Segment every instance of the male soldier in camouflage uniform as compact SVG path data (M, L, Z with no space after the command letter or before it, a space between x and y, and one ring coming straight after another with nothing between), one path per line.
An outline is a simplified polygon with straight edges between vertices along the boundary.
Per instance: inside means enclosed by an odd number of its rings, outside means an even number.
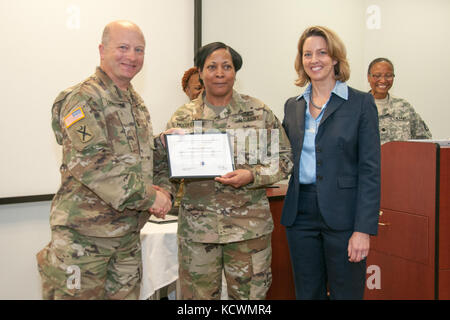
M432 136L427 126L420 116L406 100L392 96L388 93L393 84L395 75L393 63L388 58L376 58L369 64L368 71L368 81L371 87L370 93L374 96L375 102L377 106L379 118L380 140L382 144L390 141L416 139L430 139Z
M223 269L227 280L228 296L233 299L264 299L271 284L271 233L273 229L273 222L266 193L265 186L275 183L288 175L292 166L290 144L279 121L264 103L254 98L240 94L232 89L234 81L233 74L243 65L240 55L231 48L221 43L213 43L202 48L196 56L196 65L200 70L202 79L205 84L205 92L196 99L178 109L168 123L167 128L182 128L193 133L212 131L228 132L233 145L235 166L236 170L217 179L185 180L185 193L180 206L178 231L179 257L179 276L181 287L181 295L183 299L220 299ZM221 62L217 62L217 73L216 80L207 80L205 74L210 68L208 58L221 50L227 54L227 66L221 66ZM229 102L222 107L212 104L210 97L214 96L214 85L211 81L222 81L218 88L224 88L226 80L228 87ZM253 158L251 137L253 137L262 155ZM238 177L248 175L251 178L240 183ZM231 72L230 77L222 75Z
M171 208L170 195L166 190L172 190L168 178L167 164L161 156L165 154L155 148L149 114L141 98L134 90L130 81L142 68L144 58L145 42L142 32L135 24L127 21L116 21L106 25L100 47L101 62L94 75L82 82L62 92L56 99L52 109L52 125L58 143L63 146L63 156L61 168L62 181L61 186L53 200L50 221L52 234L51 241L37 256L43 287L43 298L48 299L138 299L141 276L141 253L139 232L152 213L162 217Z

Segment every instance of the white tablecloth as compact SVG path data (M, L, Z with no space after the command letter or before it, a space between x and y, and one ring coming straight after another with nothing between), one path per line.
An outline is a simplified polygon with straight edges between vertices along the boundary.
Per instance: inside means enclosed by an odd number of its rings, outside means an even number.
M141 231L142 256L143 264L143 275L141 285L140 299L144 300L150 298L155 292L155 291L172 283L178 279L177 234L177 222L162 224L152 223L148 222Z

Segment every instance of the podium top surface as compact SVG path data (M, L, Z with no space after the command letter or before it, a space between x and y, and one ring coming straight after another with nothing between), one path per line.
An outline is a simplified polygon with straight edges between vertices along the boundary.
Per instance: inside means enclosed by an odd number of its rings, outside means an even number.
M427 140L419 139L416 140L414 139L410 140L405 141L407 142L414 142L431 143L437 144L441 147L450 147L450 139L446 140L439 140L425 139Z

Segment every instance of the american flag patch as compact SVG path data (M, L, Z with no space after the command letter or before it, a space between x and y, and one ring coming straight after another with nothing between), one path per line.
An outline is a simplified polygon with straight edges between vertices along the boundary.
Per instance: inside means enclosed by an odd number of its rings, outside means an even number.
M75 123L85 117L82 107L77 107L79 108L74 109L71 113L64 118L64 122L67 129L68 128Z

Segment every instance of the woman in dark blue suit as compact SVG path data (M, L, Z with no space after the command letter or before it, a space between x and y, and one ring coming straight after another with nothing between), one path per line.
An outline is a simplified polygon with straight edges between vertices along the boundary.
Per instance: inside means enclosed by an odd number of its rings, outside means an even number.
M291 143L295 165L290 179L281 221L286 228L295 282L297 299L362 299L365 287L366 261L370 246L370 236L377 233L380 197L380 145L377 110L372 96L347 86L350 73L345 46L334 32L324 27L316 26L306 29L300 38L295 66L298 76L296 85L302 87L310 83L302 95L288 99L285 105L283 125Z

